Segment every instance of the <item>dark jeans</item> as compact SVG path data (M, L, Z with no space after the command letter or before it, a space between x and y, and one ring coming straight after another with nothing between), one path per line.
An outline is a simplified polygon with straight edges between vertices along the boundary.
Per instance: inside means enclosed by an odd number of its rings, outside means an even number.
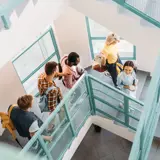
M116 63L110 64L109 64L107 60L106 65L107 69L110 74L112 78L112 80L114 84L115 88L117 85L117 77L118 75L116 67ZM117 62L121 64L122 64L122 62L119 56L118 55L118 59Z

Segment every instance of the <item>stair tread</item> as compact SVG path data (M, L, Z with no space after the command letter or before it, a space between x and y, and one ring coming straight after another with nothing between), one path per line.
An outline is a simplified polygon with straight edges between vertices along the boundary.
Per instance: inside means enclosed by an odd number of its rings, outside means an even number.
M160 119L159 119L155 133L155 135L154 136L158 138L160 138Z
M148 76L148 73L143 71L138 71L137 74L138 83L137 92L137 96L136 94L137 99L139 99L141 94L146 81Z
M141 112L136 110L131 110L130 113L131 115L139 119L141 114ZM139 122L131 118L129 120L130 127L131 126L135 128L137 128L138 123ZM124 122L125 122L124 115L123 113L119 112L117 113L117 117L115 117ZM114 123L121 126L125 127L127 127L122 124L118 122L114 121ZM132 128L131 130L130 128L129 130L133 132Z

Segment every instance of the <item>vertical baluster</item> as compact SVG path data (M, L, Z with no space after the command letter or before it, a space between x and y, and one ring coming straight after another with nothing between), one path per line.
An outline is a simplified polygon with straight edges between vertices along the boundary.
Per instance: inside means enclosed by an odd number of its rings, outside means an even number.
M38 137L39 143L40 141L41 146L44 150L49 160L53 160L53 156L52 158L51 154L47 148L47 147L41 135L39 135Z
M71 128L72 133L75 138L76 133L73 126L73 122L71 120L70 114L68 110L68 105L67 107L65 103L64 108L67 118L69 121Z
M125 125L128 126L129 126L129 114L128 116L129 112L129 101L127 97L124 97L124 105L125 119Z
M1 18L5 29L9 29L11 25L10 18L9 20L9 15L8 14L6 15L2 15Z
M89 94L89 100L91 108L91 114L94 115L96 114L96 108L94 98L93 92L93 88L91 82L91 78L87 75L86 74L85 81L86 85L88 94Z

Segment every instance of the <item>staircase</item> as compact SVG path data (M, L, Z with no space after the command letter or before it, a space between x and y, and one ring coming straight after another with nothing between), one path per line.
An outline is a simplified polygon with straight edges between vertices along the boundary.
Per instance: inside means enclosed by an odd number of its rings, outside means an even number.
M30 0L17 0L13 1L9 0L10 1L5 2L7 1L2 1L0 5L1 6L0 11L1 20L0 21L1 22L0 24L0 28L1 30L4 26L5 29L9 29L11 26L12 22L11 18L13 15L17 17L17 18L20 17L21 14L27 5ZM39 0L32 0L32 1L35 6L38 1Z

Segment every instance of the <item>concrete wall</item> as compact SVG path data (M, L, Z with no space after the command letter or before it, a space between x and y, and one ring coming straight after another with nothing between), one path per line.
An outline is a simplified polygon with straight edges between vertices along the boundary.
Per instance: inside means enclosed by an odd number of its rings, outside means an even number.
M85 18L85 16L81 13L76 11L76 10L69 7L68 7L64 13L57 19L54 22L55 31L57 42L58 43L61 56L65 54L68 54L73 51L77 52L81 57L81 65L84 67L89 67L87 66L91 65L91 58L89 44L86 25Z
M10 17L11 23L12 24L10 29L8 30L4 30L0 32L0 49L1 53L0 64L0 68L2 67L17 54L19 53L25 48L29 45L44 31L47 26L53 24L53 21L58 18L58 17L65 9L68 3L68 0L60 0L56 1L48 0L40 0L34 5L32 0L30 0L25 7L23 11L19 17L14 11Z

